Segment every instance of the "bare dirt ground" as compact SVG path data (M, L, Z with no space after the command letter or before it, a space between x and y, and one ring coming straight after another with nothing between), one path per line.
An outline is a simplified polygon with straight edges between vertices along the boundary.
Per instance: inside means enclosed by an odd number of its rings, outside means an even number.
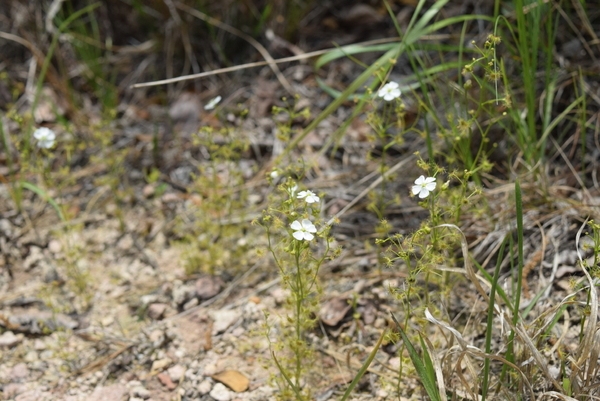
M173 161L174 169L160 180L162 187L144 181L134 163L141 162L129 157L120 179L128 184L128 200L117 205L108 186L96 187L93 182L107 172L105 166L92 165L76 170L77 182L60 192L72 195L75 218L61 224L54 210L42 199L27 195L19 213L4 184L2 195L1 241L3 258L0 322L5 330L0 339L2 359L0 374L4 399L53 399L84 400L133 399L169 400L174 399L259 400L272 399L274 390L269 382L269 346L264 333L265 312L283 315L282 303L285 297L269 256L258 256L256 249L265 247L265 242L239 239L229 246L247 248L244 266L232 258L221 262L223 274L186 274L186 250L176 242L180 232L195 232L195 211L200 198L181 189L190 184L191 163ZM317 399L328 399L347 384L387 323L387 313L395 306L385 287L398 285L403 273L376 269L377 253L363 248L362 240L377 219L358 209L337 228L344 244L343 256L321 269L325 295L320 329L314 333L322 376L318 381ZM353 187L349 185L377 168L366 162L367 143L359 140L347 140L349 164L323 158L322 170L306 181L306 185L324 194L326 216L332 216L365 189L369 182ZM265 206L265 201L274 188L266 183L260 161L250 153L245 161L248 182L254 182L248 201L249 215L227 216L251 221ZM362 390L368 399L386 398L387 392L378 385L379 377L393 383L398 360L392 345L382 354ZM244 121L240 131L253 137L254 145L273 147L271 118ZM121 120L115 123L116 142L136 143L139 149L148 148L148 140L142 137L144 122L133 119L129 128ZM396 212L406 220L418 221L419 209L413 203ZM340 124L333 118L303 146L310 151L309 141L320 142L330 126ZM259 84L245 90L264 94L266 84L259 79ZM192 144L184 139L179 154L191 153ZM80 288L72 283L74 271L82 275ZM360 126L350 131L349 138L360 137ZM409 177L396 183L407 192ZM152 113L167 115L170 109L156 110ZM167 127L158 122L160 132L165 136ZM354 311L348 303L357 296ZM310 95L319 98L316 88ZM277 89L270 96L276 100Z

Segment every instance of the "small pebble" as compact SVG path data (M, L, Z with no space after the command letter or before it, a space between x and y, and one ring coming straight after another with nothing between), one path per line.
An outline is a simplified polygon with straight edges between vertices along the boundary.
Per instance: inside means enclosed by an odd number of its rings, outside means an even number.
M131 389L131 395L134 397L145 400L150 398L151 394L149 390L144 387L140 385L138 385Z
M227 401L231 400L232 396L231 391L230 391L222 384L221 383L217 383L210 392L209 395L217 401Z
M158 320L162 318L167 307L167 305L163 303L153 303L149 305L147 314L150 318L154 320Z
M185 369L186 368L181 365L177 364L168 369L168 373L170 377L173 382L179 382L183 377L185 373Z
M207 379L205 379L198 385L197 389L199 393L199 394L204 395L208 393L209 393L212 388L212 381Z
M172 362L170 358L165 358L163 359L155 360L152 364L151 371L154 372L158 372L163 370L168 366L169 366Z
M18 344L23 340L24 336L24 335L20 333L16 335L11 331L7 331L0 335L0 347L5 347L10 348Z
M213 325L212 334L215 335L222 333L239 319L242 317L240 311L234 310L219 310L211 313L211 317L214 321Z
M168 374L164 373L160 373L156 376L160 383L166 387L170 390L174 390L177 386L171 379Z
M184 310L188 310L198 305L199 303L199 302L198 298L192 298L192 299L185 303L183 307Z
M25 362L33 362L37 360L38 360L38 354L36 351L32 350L28 352L27 353L23 358Z
M29 376L29 370L26 364L24 363L18 363L11 369L10 376L9 375L10 380L14 382L18 382L23 380Z
M43 360L48 360L54 357L54 352L51 350L45 350L40 353L40 359Z
M52 253L56 255L62 251L62 245L60 241L55 239L51 240L50 240L48 244L48 248L50 251Z
M214 374L217 372L217 368L215 364L209 363L204 368L202 373L204 374L202 375L209 376Z

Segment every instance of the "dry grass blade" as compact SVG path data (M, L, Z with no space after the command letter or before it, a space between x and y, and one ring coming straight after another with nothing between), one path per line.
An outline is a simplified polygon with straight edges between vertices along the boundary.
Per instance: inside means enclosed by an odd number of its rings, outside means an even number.
M555 391L549 391L541 394L539 398L541 399L545 396L560 399L566 401L577 401L577 399Z
M252 68L270 65L272 62L266 61L258 62L247 63L235 66L217 69L201 73L188 75L167 79L141 83L130 86L133 88L138 88L163 85L173 83L216 75L231 72ZM319 50L298 55L273 60L272 63L277 64L305 60L323 55L335 50L339 48L329 48L327 49ZM353 46L369 46L386 43L397 42L399 38L385 38L357 43Z
M344 214L371 191L376 187L383 182L384 179L393 174L402 167L415 159L415 154L403 159L383 174L357 196L348 204L341 210L332 217L327 223L327 225L331 225L340 217Z
M465 236L461 229L457 226L453 224L442 224L433 228L445 227L452 228L456 230L460 233L461 249L463 257L465 270L467 274L467 276L475 286L477 290L484 299L485 301L489 303L489 297L487 293L483 288L480 283L478 278L474 271L469 257L468 244Z
M425 310L425 318L432 323L438 326L451 332L456 340L457 340L462 350L466 350L469 346L463 338L461 333L456 330L449 325L438 320L431 314L427 308Z
M583 47L585 48L588 57L590 57L594 62L596 59L593 51L583 35L583 31L575 24L569 16L567 12L557 3L555 5L556 9L561 15L566 22L574 33L575 33ZM596 38L595 43L598 43L598 40L594 32L593 27L592 29L589 22L584 12L583 17L583 25L593 38ZM578 1L572 1L573 4L577 10L579 15Z
M275 61L264 47L258 41L236 28L230 26L184 4L178 2L175 3L176 7L183 11L184 11L193 16L230 33L241 38L250 44L261 54L275 74L278 80L290 95L295 94L290 84L280 71Z
M477 388L478 383L472 379L477 377L477 371L474 367L471 361L467 352L461 352L458 358L456 363L456 367L455 371L459 379L466 391L464 392L468 393L471 400L480 401L479 391ZM466 368L469 372L470 376L468 379L461 368L464 360Z
M580 2L573 0L572 3L577 13L577 14L581 21L585 30L593 39L592 41L597 47L600 46L600 40L596 33L596 30L592 26L586 12L583 8ZM591 58L596 62L596 59L587 42L585 40L583 43ZM580 30L575 30L576 33Z
M29 41L23 38L13 34L1 31L0 32L0 38L15 42L20 44L27 48L33 55L37 64L37 65L44 65L45 56L39 48ZM55 68L51 65L50 65L47 72L47 76L48 80L54 87L59 89L65 95L64 99L69 102L70 97L66 96L68 92L61 80Z
M598 301L597 290L593 279L585 268L585 264L580 249L580 243L581 235L588 222L587 218L578 231L576 237L576 250L581 268L589 284L589 314L587 314L587 320L583 338L580 343L577 354L577 359L572 374L571 381L575 391L580 382L576 378L583 368L582 385L586 387L593 384L594 377L590 368L587 363L594 347L600 346L600 344L594 344L598 310ZM585 369L586 365L589 368Z
M512 322L507 315L506 320L517 334L521 340L524 345L530 350L531 354L537 365L546 377L553 385L557 390L562 390L562 386L558 382L552 375L548 368L546 361L535 345L534 343L523 327L521 323L519 323L515 326L512 325Z
M509 366L521 375L524 383L528 389L532 399L534 399L533 390L525 374L514 364L499 356L495 355L487 354L476 347L468 344L466 342L460 333L449 325L434 318L426 308L425 315L426 319L441 328L450 331L455 339L457 340L462 351L458 360L457 365L460 365L464 359L468 366L472 366L469 359L466 357L472 356L494 360L498 361ZM460 369L456 369L455 371L459 376L465 388L469 389L469 381L460 373ZM472 376L477 377L476 369L472 368ZM476 399L480 398L472 395L472 399Z

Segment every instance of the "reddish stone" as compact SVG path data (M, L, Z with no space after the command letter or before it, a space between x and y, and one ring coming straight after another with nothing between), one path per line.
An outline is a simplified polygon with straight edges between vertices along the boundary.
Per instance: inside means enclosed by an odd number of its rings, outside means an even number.
M170 390L174 390L177 386L171 379L170 377L167 373L163 372L156 375L161 384L168 388Z

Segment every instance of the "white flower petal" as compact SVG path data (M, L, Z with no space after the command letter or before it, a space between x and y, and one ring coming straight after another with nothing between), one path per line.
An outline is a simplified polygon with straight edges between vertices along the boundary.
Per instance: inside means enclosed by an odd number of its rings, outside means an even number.
M310 232L316 232L316 228L313 223L309 220L307 219L303 219L301 224L302 224L303 229Z
M292 235L296 240L301 241L304 239L304 232L302 231L295 231Z
M291 223L290 227L294 230L302 230L303 228L301 224L301 223L296 220L292 223Z
M206 110L210 110L214 109L217 104L222 100L221 96L218 96L214 98L207 103L204 108Z
M421 185L424 181L425 183L425 178L422 174L420 177L415 180L415 184L417 185Z
M310 241L314 239L314 235L310 233L306 232L302 233L304 234L304 239L308 241Z
M429 195L430 191L425 188L422 188L419 194L419 198L424 199L422 198L426 198Z

